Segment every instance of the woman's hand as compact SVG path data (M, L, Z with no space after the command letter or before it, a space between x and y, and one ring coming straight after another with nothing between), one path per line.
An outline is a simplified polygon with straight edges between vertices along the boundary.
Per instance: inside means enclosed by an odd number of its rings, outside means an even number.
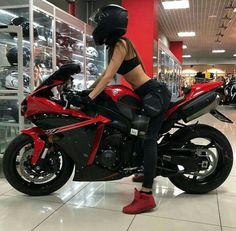
M114 49L114 52L109 64L101 78L97 83L94 89L89 95L90 98L93 99L103 91L108 84L113 78L114 76L117 72L125 57L127 53L126 43L122 40L118 42L117 42Z

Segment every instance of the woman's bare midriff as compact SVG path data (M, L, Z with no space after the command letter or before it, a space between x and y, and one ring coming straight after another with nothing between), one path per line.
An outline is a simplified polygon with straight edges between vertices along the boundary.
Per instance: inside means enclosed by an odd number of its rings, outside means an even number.
M139 65L132 70L126 74L124 76L125 80L134 88L132 89L135 89L139 87L145 83L152 78L150 78L150 77L146 75L146 74L143 70L141 65Z

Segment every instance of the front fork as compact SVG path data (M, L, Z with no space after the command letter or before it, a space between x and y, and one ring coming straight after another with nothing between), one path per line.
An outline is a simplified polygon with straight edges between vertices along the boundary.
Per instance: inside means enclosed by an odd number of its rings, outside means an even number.
M41 163L38 162L42 162L39 160L43 160L45 157L48 151L48 145L44 140L40 138L40 135L47 136L42 130L37 127L35 127L31 128L22 130L22 133L26 134L30 136L31 136L34 141L34 150L33 155L31 159L31 164L35 166L37 163L37 165Z

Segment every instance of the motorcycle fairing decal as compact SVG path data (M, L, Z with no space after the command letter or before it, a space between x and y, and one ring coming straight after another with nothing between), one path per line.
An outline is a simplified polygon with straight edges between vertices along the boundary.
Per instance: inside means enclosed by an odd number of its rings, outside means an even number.
M100 115L100 116L93 118L92 116L92 119L84 121L69 125L64 126L51 129L45 130L44 132L48 135L56 134L59 133L67 131L73 129L89 125L95 123L99 122L106 123L110 122L110 120Z
M100 144L101 139L103 134L104 128L104 124L102 124L98 126L97 130L96 135L93 146L91 153L89 155L88 162L87 160L87 165L92 165L94 161L96 154Z
M113 101L118 102L120 98L121 97L125 95L129 95L139 100L140 100L140 97L137 95L136 95L134 91L133 91L129 88L122 85L111 85L113 86L109 86L105 88L104 92L111 97Z
M216 89L224 83L221 81L219 82L212 82L201 84L194 84L191 89L190 93L186 94L186 97L184 101L171 108L166 112L165 117L166 118L167 118L180 107L185 104L189 101L190 101L205 93Z
M45 135L45 134L42 130L37 127L32 127L34 128L25 129L21 131L23 133L28 135L32 137L34 141L34 150L33 155L31 160L31 164L34 165L36 164L42 152L45 145L45 141L41 139L40 139L39 135Z
M27 99L27 110L25 114L26 119L27 118L36 114L48 113L52 113L67 114L72 116L88 119L94 118L89 116L88 116L84 113L83 112L78 110L66 109L62 106L48 99L40 97L30 96Z

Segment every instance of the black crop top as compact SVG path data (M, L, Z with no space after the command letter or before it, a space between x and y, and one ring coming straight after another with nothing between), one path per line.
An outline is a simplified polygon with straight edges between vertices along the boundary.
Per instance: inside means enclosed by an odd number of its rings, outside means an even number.
M132 70L137 66L141 63L140 62L138 58L137 57L136 55L134 58L128 60L124 60L118 70L117 73L122 75L126 74Z

